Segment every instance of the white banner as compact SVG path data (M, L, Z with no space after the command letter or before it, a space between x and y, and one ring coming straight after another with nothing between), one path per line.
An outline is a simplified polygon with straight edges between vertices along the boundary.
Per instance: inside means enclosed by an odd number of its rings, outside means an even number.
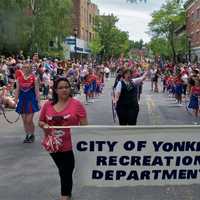
M200 126L169 127L165 126L163 127L120 127L88 128L72 129L73 146L76 160L76 166L75 175L80 185L91 186L114 187L144 185L179 185L196 184L200 183Z

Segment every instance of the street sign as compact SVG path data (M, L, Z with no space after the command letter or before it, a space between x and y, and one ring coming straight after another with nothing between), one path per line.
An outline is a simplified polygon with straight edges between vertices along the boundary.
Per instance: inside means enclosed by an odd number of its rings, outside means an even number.
M65 41L68 45L75 45L76 41L74 38L66 38Z

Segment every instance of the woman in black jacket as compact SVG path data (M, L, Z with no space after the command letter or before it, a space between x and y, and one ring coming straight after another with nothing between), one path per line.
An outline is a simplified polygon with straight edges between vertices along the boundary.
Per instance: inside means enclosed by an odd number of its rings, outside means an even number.
M122 78L118 83L115 89L115 96L114 103L116 107L116 110L120 125L136 125L139 111L139 107L137 93L138 95L137 86L137 85L141 83L146 78L147 72L144 73L142 77L132 79L132 71L129 69L125 69L122 74Z

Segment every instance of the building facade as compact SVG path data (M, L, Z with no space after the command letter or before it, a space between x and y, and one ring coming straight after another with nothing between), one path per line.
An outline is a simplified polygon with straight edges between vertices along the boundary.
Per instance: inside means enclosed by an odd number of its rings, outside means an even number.
M99 13L98 7L89 0L73 0L73 19L71 31L71 36L66 38L65 39L64 44L65 42L65 48L69 50L70 58L77 58L81 59L84 57L88 57L90 54L90 50L88 46L89 42L95 37L95 33L93 29L93 28L95 21L95 17L100 14Z
M96 14L97 15L99 15L99 11L97 5L96 5L89 0L73 0L74 4L74 17L73 30L76 29L77 29L77 36L78 38L88 42L92 40L93 39L95 34L93 30L93 28Z
M188 38L190 51L191 57L191 61L196 62L200 62L200 0L188 0L185 4L184 6L186 10L186 33Z

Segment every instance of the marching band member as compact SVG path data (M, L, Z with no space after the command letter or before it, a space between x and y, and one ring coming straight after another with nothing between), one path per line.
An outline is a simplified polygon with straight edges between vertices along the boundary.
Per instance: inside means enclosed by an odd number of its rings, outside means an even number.
M37 80L34 74L32 74L32 68L30 64L29 63L25 63L22 68L23 72L23 75L19 76L16 83L16 89L15 102L17 102L16 112L20 114L21 114L23 122L24 130L26 134L26 136L24 140L24 143L31 143L34 141L35 137L34 132L35 132L35 128L33 120L34 114L34 113L39 111L40 110L39 101L39 87L37 83Z

